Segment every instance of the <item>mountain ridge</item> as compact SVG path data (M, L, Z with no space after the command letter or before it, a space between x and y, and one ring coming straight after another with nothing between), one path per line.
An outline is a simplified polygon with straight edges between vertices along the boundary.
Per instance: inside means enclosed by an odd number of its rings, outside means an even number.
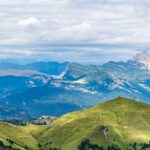
M0 101L3 106L15 106L20 109L26 111L32 117L39 117L43 115L58 116L62 115L71 111L78 110L89 107L103 101L109 100L115 98L119 96L126 97L142 101L149 103L150 92L150 71L144 68L142 64L130 60L126 62L109 62L104 64L100 66L92 65L86 65L75 63L60 63L52 62L44 63L40 62L38 63L28 64L29 69L34 69L30 71L24 70L15 70L9 71L7 67L3 70L0 70L0 72L6 72L0 75ZM0 68L1 69L5 67L1 65ZM39 109L41 111L36 111ZM56 110L54 114L54 110ZM15 120L15 114L14 117Z

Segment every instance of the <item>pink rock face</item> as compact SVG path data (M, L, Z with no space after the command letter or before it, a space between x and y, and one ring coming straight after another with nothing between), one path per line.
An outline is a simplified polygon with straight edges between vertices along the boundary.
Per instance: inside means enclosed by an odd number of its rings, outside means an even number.
M139 53L135 56L135 60L140 63L144 64L146 68L150 70L150 53L148 52L141 52L143 53Z

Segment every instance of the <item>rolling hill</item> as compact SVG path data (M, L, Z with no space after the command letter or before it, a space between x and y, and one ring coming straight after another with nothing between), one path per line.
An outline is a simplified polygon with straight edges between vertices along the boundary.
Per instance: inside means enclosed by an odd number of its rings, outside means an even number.
M13 125L6 123L0 122L0 140L1 145L9 145L8 148L12 147L20 149L43 150L78 150L85 150L84 148L86 147L92 150L110 149L117 150L121 149L122 150L146 150L146 147L150 147L149 143L150 139L150 116L149 118L150 110L150 105L135 101L119 97L119 98L106 102L99 104L87 109L67 114L61 117L56 120L49 126L40 126L30 125L22 127Z

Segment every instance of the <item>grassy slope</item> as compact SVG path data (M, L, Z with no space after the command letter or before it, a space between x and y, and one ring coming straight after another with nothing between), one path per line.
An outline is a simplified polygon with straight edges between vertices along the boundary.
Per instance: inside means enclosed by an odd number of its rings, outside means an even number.
M83 110L85 111L80 111L65 115L53 123L51 128L50 128L42 135L41 142L44 142L46 138L53 142L54 146L64 150L71 150L69 149L76 150L78 145L84 138L88 138L94 143L98 143L104 146L110 144L115 143L123 147L125 144L133 142L148 142L150 139L150 116L149 118L150 110L150 105L148 105L134 101L121 98L100 104L97 105L89 109ZM103 125L108 127L110 131L110 135L107 139L101 131L101 128Z
M128 143L137 142L148 142L150 139L150 116L149 118L150 110L150 105L145 104L134 101L121 98L107 102L100 104L85 110L75 112L65 115L57 120L50 126L34 126L32 125L24 127L18 127L4 123L0 123L0 139L6 142L5 138L9 138L16 142L19 146L27 145L30 149L34 150L38 150L38 143L41 143L41 145L45 145L48 142L52 142L52 144L49 144L43 148L45 150L50 146L59 148L61 150L76 150L81 141L86 138L90 139L92 143L103 145L105 147L110 144L115 143L122 147ZM109 130L109 135L107 138L101 130L101 126L107 126Z
M32 131L30 126L28 126L28 130L26 127L20 127L16 126L6 123L0 122L0 140L4 142L6 145L10 145L8 141L7 140L7 139L11 139L12 140L16 143L18 144L13 144L13 147L16 148L24 149L25 144L28 148L33 149L38 149L37 146L38 145L37 141L32 134L32 132L30 131ZM38 130L39 127L38 126L34 126L33 125L34 129Z

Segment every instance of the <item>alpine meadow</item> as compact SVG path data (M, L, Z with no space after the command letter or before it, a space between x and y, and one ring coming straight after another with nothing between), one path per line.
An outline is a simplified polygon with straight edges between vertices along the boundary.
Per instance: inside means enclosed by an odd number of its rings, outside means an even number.
M0 0L0 106L0 150L150 150L150 28L150 0L144 0L59 0Z

